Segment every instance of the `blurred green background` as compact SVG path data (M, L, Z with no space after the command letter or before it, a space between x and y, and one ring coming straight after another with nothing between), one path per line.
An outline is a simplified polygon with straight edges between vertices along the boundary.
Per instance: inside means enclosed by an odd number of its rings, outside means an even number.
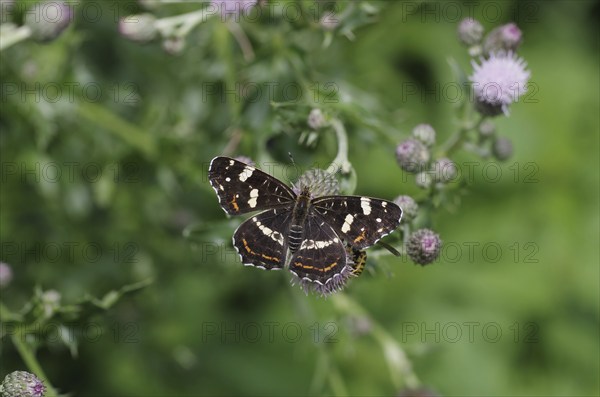
M1 291L3 304L16 311L29 299L35 286L59 291L65 305L88 293L96 296L149 277L155 282L135 295L127 295L109 310L72 324L80 332L77 358L59 340L41 344L37 354L54 387L77 396L274 395L396 395L407 385L392 381L404 377L389 373L390 350L373 334L383 328L403 348L422 384L444 396L584 396L599 394L599 121L598 2L572 1L428 2L370 2L381 11L372 22L354 30L354 41L337 34L328 48L321 46L326 34L317 24L278 19L240 22L252 44L256 59L245 61L231 33L216 19L204 22L188 36L181 55L167 55L158 42L143 45L126 40L117 30L119 16L143 11L136 2L95 2L103 12L99 19L81 17L86 1L77 6L74 24L52 43L23 42L1 52L2 98L0 113L1 186L0 259L13 267L14 281ZM391 199L400 194L423 195L395 164L394 147L419 122L432 124L441 142L456 129L456 103L439 93L453 80L449 57L470 71L469 58L456 39L457 9L467 16L468 6L488 30L505 22L516 21L525 36L519 53L528 62L536 92L496 121L498 132L514 141L515 156L484 174L485 162L462 152L458 163L477 161L468 191L457 208L437 211L432 223L446 244L440 262L424 268L393 257L382 258L344 291L359 306L343 307L343 299L321 299L290 286L286 272L269 273L242 267L228 241L239 219L227 220L207 180L208 161L227 150L265 162L273 158L286 162L290 150L300 166L329 161L336 155L332 139L323 138L314 150L298 146L299 131L289 131L290 118L304 119L311 107L303 102L281 115L268 102L281 101L284 84L335 84L341 99L335 109L347 107L356 120L343 116L350 138L350 158L359 176L356 193ZM266 95L252 101L214 94L236 82L278 83L274 98ZM0 375L27 368L7 337L2 339ZM153 9L158 17L198 9L198 4L178 3ZM53 87L76 87L72 98L65 91L53 102ZM393 128L379 133L358 119ZM182 234L190 226L197 232L191 240ZM483 11L499 10L498 19Z

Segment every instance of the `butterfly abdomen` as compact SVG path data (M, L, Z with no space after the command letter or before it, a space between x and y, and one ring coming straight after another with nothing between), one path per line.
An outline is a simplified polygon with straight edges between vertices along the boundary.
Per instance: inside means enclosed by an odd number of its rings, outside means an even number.
M289 231L288 240L288 247L291 252L296 252L299 248L303 240L303 226L298 224L292 224Z
M299 196L297 198L293 211L292 220L288 235L288 247L291 252L295 252L299 249L304 238L304 225L308 215L310 204L310 196L307 189L303 189Z

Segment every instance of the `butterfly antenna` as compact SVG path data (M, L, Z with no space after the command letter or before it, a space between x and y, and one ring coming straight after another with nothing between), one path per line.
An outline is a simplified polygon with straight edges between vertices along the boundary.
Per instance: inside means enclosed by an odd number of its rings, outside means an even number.
M297 177L299 178L301 174L299 168L295 162L294 158L291 152L288 152L288 155L290 159L291 163L294 168L296 172ZM288 182L292 184L294 183L288 179Z

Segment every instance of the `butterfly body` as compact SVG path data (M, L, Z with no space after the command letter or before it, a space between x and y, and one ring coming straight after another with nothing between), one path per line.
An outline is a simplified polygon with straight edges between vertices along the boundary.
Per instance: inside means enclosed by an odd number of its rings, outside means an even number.
M311 203L310 202L310 192L308 188L306 188L301 191L296 200L292 214L292 219L288 235L288 248L292 253L297 251L303 240L304 231Z
M211 163L209 170L209 180L219 199L221 206L227 214L235 215L258 211L262 211L242 223L233 235L233 244L245 265L271 270L287 268L301 279L323 285L334 282L345 274L360 274L364 265L364 259L358 272L353 261L357 252L375 244L379 239L395 230L400 222L402 211L397 205L390 201L358 196L329 196L313 197L310 186L299 186L298 193L277 179L245 163L225 157L216 157Z

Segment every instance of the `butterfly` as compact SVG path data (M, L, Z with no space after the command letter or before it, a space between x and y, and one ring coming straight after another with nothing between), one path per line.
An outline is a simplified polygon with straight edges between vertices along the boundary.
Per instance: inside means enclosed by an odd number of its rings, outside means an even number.
M402 216L402 209L392 201L360 196L331 195L314 197L310 184L302 184L294 190L278 179L252 166L228 157L215 157L211 162L208 174L210 183L217 195L220 205L228 215L238 215L260 211L241 224L233 234L233 245L240 256L243 264L269 270L288 269L301 280L324 286L331 285L337 286L346 275L361 273L367 256L363 251L399 227Z

